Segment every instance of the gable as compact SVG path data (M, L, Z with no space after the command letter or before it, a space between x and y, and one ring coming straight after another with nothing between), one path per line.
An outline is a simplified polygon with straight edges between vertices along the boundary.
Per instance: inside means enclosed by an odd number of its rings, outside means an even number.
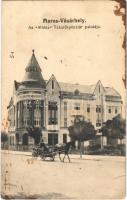
M93 94L97 95L100 94L104 94L105 93L105 89L102 84L100 80L97 82L97 83L93 92Z
M60 87L54 75L52 75L46 85L47 92L51 95L53 95L54 93L54 95L59 93L60 91Z

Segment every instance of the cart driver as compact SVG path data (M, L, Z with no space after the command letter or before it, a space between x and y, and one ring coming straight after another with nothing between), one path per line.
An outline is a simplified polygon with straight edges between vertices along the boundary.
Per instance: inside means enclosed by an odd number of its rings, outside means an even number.
M39 148L40 148L45 151L48 150L48 149L45 144L43 139L42 139L39 144Z

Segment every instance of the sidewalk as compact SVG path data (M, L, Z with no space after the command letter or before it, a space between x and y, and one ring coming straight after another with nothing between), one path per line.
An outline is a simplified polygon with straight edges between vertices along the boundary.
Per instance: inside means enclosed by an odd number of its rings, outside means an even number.
M107 161L105 160L116 161L125 161L125 157L123 156L109 156L105 155L107 156L103 155L104 156L100 155L82 155L82 158L80 158L80 155L78 154L69 154L70 158L73 159L80 159L88 160L103 161L101 160L105 161L103 160ZM28 156L32 156L32 152L28 152L16 151L5 150L1 150L2 153L8 154L21 155ZM58 157L57 155L56 157Z

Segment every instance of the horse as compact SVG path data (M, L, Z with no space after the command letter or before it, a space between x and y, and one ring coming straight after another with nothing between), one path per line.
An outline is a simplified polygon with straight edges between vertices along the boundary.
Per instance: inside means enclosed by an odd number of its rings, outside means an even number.
M73 141L69 141L71 142L66 142L68 143L60 145L56 145L54 149L54 152L57 152L59 155L59 159L64 162L65 157L67 156L70 163L71 161L69 157L69 151L71 147L75 147L74 142ZM63 161L60 156L62 153L64 154Z

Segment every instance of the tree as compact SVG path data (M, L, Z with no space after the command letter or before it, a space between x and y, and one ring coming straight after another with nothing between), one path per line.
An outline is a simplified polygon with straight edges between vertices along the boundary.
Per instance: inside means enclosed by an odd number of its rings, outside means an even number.
M95 138L96 131L95 131L94 127L91 122L85 121L83 118L81 121L81 119L77 117L76 119L75 117L74 124L68 128L69 132L69 135L73 141L79 141L81 144L81 142L90 140L94 138ZM81 145L80 147L80 154L81 152Z
M126 127L126 124L124 119L120 117L122 116L118 115L111 120L109 120L107 121L102 129L102 132L103 136L106 136L110 138L116 139L120 139L121 142L122 140L125 136L126 130L125 131Z
M5 132L1 132L1 143L3 143L3 149L5 145L5 144L8 140L8 136Z
M38 127L29 127L28 129L27 127L28 135L34 139L35 145L39 144L40 140L42 136L42 129Z

